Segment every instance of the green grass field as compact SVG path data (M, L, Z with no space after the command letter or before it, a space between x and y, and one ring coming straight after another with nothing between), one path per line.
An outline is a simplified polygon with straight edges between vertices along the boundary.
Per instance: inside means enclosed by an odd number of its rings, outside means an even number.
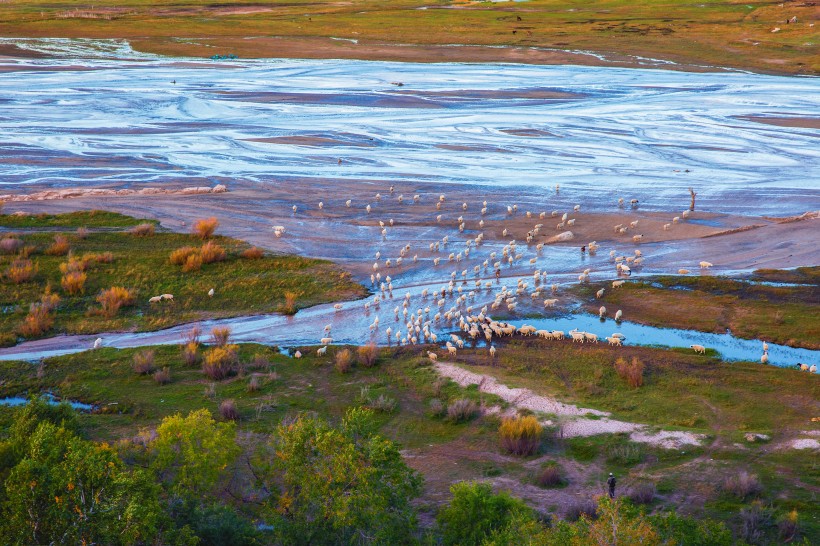
M164 54L203 56L234 53L240 57L399 58L407 53L381 50L372 46L396 44L423 46L455 44L565 50L589 50L614 56L629 55L670 60L690 65L731 67L792 74L817 74L820 68L817 54L818 29L807 25L817 17L814 3L722 0L691 2L680 0L531 0L524 2L488 2L396 0L368 0L352 3L299 1L284 3L268 0L205 3L188 0L144 0L85 2L77 0L11 0L0 11L0 32L3 36L50 37L127 38L137 49ZM414 60L439 61L441 52L431 51L417 55ZM505 60L503 50L480 57L485 60ZM357 46L332 41L328 38L359 40ZM785 24L790 17L798 17L798 24ZM471 53L462 51L449 61Z
M0 280L0 342L14 345L20 338L20 327L32 303L39 301L47 286L60 297L54 316L54 324L44 335L131 330L151 330L208 318L276 312L292 312L302 307L365 295L364 288L351 280L349 275L329 262L293 256L267 254L255 260L243 257L242 252L250 246L235 239L217 236L212 240L226 250L226 260L202 265L201 269L187 272L169 261L170 252L184 246L200 247L204 242L193 235L159 232L151 236L139 237L117 229L138 223L134 219L109 213L77 213L57 216L25 217L0 216L0 226L11 228L1 238L22 241L20 248L0 257L0 274L5 273L24 248L37 272L30 281L17 284L6 275ZM69 260L68 255L57 256L45 254L58 235L66 236L70 247L69 253L76 258L108 252L112 254L110 263L90 262L83 294L70 295L61 285L62 275L59 266ZM123 307L114 317L103 316L96 298L100 292L113 286L124 286L135 293L135 304ZM174 294L173 302L149 303L149 298L163 293ZM76 225L88 226L87 235L77 234ZM213 298L207 295L212 287L215 292ZM288 294L292 296L293 302L285 301Z

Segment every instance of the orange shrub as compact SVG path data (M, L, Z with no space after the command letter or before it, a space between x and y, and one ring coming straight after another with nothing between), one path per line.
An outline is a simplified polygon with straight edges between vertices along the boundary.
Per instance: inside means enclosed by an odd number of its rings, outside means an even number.
M82 256L82 260L85 264L86 268L87 267L96 263L110 263L114 261L113 253L109 252L105 252L101 253L94 254L90 253L87 253Z
M227 253L225 249L219 245L211 241L203 244L200 250L200 255L202 263L207 264L225 260L227 256Z
M51 292L51 288L49 284L45 290L44 294L41 298L40 305L42 306L50 312L55 310L60 300L59 295Z
M202 257L198 254L193 254L188 256L185 262L182 267L182 271L188 273L186 272L196 271L201 269L202 263Z
M59 256L66 255L70 249L70 245L68 240L66 236L60 235L55 235L53 244L46 249L45 254L53 256Z
M287 290L284 294L284 304L282 310L283 313L289 315L295 314L297 310L296 307L296 302L298 294Z
M139 237L150 236L154 235L155 231L155 226L151 223L141 223L131 228L129 231L131 234Z
M135 296L133 292L123 287L115 286L101 292L96 300L101 304L103 315L109 318L115 316L121 307L126 306L133 305L135 301Z
M139 375L147 375L152 373L155 369L154 365L155 357L155 352L152 350L144 350L134 354L132 367L135 373Z
M238 361L236 350L236 346L230 345L213 347L205 353L202 366L202 371L210 378L214 380L220 380L225 378L232 374Z
M185 364L189 366L193 366L199 363L201 359L199 351L199 346L197 342L193 341L189 341L182 345L182 357Z
M213 342L218 346L223 346L227 345L231 334L231 329L228 327L214 327L212 331Z
M499 429L499 436L502 447L510 453L523 456L527 456L535 453L540 443L543 427L534 416L528 416L503 419Z
M84 286L87 279L87 275L85 272L77 271L65 273L61 279L61 285L65 292L70 295L77 295L84 292Z
M88 229L84 227L79 227L76 231L76 237L81 240L83 240L87 238L89 233Z
M633 361L629 362L622 358L618 358L614 365L617 374L629 384L633 388L637 388L643 385L644 363L634 356L632 360Z
M347 373L352 369L353 360L351 351L347 349L344 349L336 353L334 360L334 365L337 371L343 374Z
M59 269L61 273L65 274L73 272L81 272L86 270L89 263L88 258L89 255L85 255L81 260L76 259L74 256L70 256L68 261L64 262L59 265Z
M187 260L189 256L193 255L198 254L198 249L193 247L187 246L186 247L182 247L171 252L170 257L170 262L175 265L183 265Z
M30 310L19 329L21 335L27 337L38 336L46 332L53 326L54 320L54 316L47 307L38 302L31 305Z
M254 246L243 251L241 256L246 259L259 259L264 256L264 252L260 249Z
M193 225L193 233L203 239L211 238L219 224L218 220L214 217L197 220Z
M18 258L13 261L7 269L5 273L8 279L17 284L19 284L30 281L35 277L38 269L36 265L29 259Z
M377 359L378 353L375 343L371 342L369 345L361 346L357 349L358 357L358 361L363 367L368 368L372 367L375 363Z

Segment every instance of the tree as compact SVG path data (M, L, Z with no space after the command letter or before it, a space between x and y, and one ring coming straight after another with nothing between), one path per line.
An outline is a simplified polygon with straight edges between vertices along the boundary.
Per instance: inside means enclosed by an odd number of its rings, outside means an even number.
M27 444L23 457L10 473L4 484L6 498L2 505L2 519L0 529L5 540L14 544L135 544L149 542L158 535L163 513L158 500L158 489L146 474L140 471L130 472L109 446L84 441L68 430L45 421L37 427Z
M302 416L290 425L280 425L272 442L273 452L272 461L264 474L270 489L277 491L267 503L275 518L274 527L280 541L287 544L396 544L410 542L416 525L415 512L409 502L421 492L421 478L405 464L395 443L374 434L373 411L358 408L347 413L340 428L334 428L321 419Z
M207 409L193 411L186 417L177 414L164 418L156 430L156 435L148 441L147 445L150 468L168 485L171 492L177 495L200 495L210 492L225 470L235 459L239 452L239 448L236 443L236 429L234 423L217 423Z
M534 521L532 512L523 501L504 492L494 494L489 483L461 482L450 486L453 497L449 505L440 512L437 519L444 544L465 546L480 545L485 542L502 544L506 542L504 536L516 533L510 533L511 523L517 529ZM502 536L497 536L490 542L491 535L502 530L508 531Z

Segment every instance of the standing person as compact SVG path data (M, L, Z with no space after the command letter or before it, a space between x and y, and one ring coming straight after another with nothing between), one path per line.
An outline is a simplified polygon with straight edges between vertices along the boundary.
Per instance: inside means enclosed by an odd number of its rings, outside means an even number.
M500 269L496 269L495 274L497 281L500 280L501 272L501 270Z
M613 499L615 498L616 479L613 474L614 473L609 473L609 478L608 476L607 482L609 493L609 497Z

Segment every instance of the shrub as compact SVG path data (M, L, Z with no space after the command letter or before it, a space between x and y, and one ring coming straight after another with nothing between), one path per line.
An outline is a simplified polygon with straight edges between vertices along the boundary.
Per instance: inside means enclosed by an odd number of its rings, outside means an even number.
M250 393L257 392L261 387L261 381L257 375L252 375L248 381L247 390Z
M745 471L741 471L737 475L726 478L722 487L726 492L743 500L751 496L758 496L762 491L762 486L757 475L751 474Z
M84 286L87 279L87 273L80 271L73 271L64 274L61 279L61 286L66 293L70 295L76 295L84 292Z
M186 342L192 342L198 345L200 340L201 330L198 326L193 326L186 336Z
M55 235L53 244L46 249L45 254L53 256L62 256L67 254L70 248L68 238L63 235Z
M156 371L153 375L154 381L160 385L165 385L171 382L170 367L166 367L161 370Z
M185 262L182 267L182 271L187 273L188 272L200 270L202 265L202 257L198 254L193 254L188 256Z
M629 491L628 497L634 504L649 504L654 500L656 492L656 487L654 483L648 482L641 482L631 487Z
M41 296L40 305L44 308L49 312L54 311L59 303L60 299L59 295L51 292L50 284L45 289L43 296Z
M387 413L392 413L397 407L397 401L394 399L383 394L382 394L374 400L372 400L366 405L370 408L376 411Z
M284 303L282 308L282 312L287 315L291 315L296 313L296 302L298 294L287 290L284 294Z
M31 305L29 312L24 319L22 324L19 329L20 334L26 337L38 336L49 330L53 325L54 321L54 317L50 309L40 303L35 303Z
M87 253L83 255L82 260L88 265L95 263L112 263L114 259L113 252L103 252L101 253L93 254Z
M82 259L78 259L73 256L69 256L68 262L64 262L59 265L59 269L62 274L74 272L82 272L86 270L91 260L91 255L84 255Z
M6 237L1 239L0 240L0 251L4 254L12 254L17 253L18 249L22 248L24 244L22 240L14 237Z
M256 369L269 367L271 363L265 355L261 354L255 354L253 358L249 363L249 367Z
M348 349L343 349L335 354L334 361L334 367L338 372L343 374L347 373L351 370L352 366L352 352Z
M264 255L263 250L259 248L254 246L245 250L241 254L243 258L255 260L256 259L261 259Z
M227 255L226 249L212 241L209 241L202 245L199 254L203 264L207 264L226 260Z
M36 247L33 245L26 245L19 249L18 254L19 257L23 258L27 258L33 254L36 250Z
M441 416L445 414L445 408L441 400L436 398L430 400L429 405L430 410L433 416L437 416L437 417Z
M218 346L224 346L228 344L230 338L231 332L230 327L214 327L212 330L213 343Z
M469 421L477 415L478 411L478 407L474 401L463 398L462 399L458 399L448 405L447 414L448 419L456 423Z
M233 399L226 399L221 402L219 408L220 415L226 420L234 421L238 421L240 417L239 412Z
M89 234L89 232L87 228L81 226L81 227L77 228L76 232L76 236L79 240L83 240L87 238Z
M146 375L150 374L155 370L154 366L155 352L152 350L144 350L134 354L132 358L132 367L135 373L139 375Z
M378 355L378 351L375 343L371 342L369 345L358 347L357 351L359 364L366 368L370 368L375 365Z
M590 519L593 520L597 518L597 512L598 508L596 503L591 499L583 499L572 503L569 505L565 514L565 518L569 521L577 521L581 516L585 516Z
M741 536L747 543L755 544L759 542L762 537L764 532L764 528L769 521L769 515L762 505L760 501L754 501L751 505L740 510L740 518L742 523L741 532Z
M7 278L16 284L20 284L31 281L37 273L37 265L28 259L16 258L9 266L6 270L5 274Z
M193 341L188 341L182 345L182 355L183 361L187 366L191 367L197 365L201 361L201 356L199 352L199 344Z
M135 301L135 296L133 292L123 287L115 286L105 290L104 289L96 299L101 304L103 316L110 318L116 315L121 307L133 305Z
M499 428L499 437L503 449L510 453L521 456L526 456L534 454L539 446L543 427L533 415L528 416L503 419Z
M614 366L617 374L632 388L637 388L643 385L644 363L634 356L630 362L628 362L622 358L617 359Z
M623 444L609 445L606 449L607 462L627 466L638 464L644 460L645 454L645 450L644 445L632 442Z
M209 239L214 233L219 224L218 220L214 217L206 219L198 219L193 225L193 233L203 239Z
M129 231L132 235L140 237L153 236L155 233L155 225L151 223L142 223L132 227Z
M545 488L557 487L563 485L564 481L561 467L555 464L546 466L539 470L535 477L536 484Z
M778 523L779 537L783 543L792 541L798 532L798 513L796 509L794 509L780 517Z
M174 265L184 265L189 257L193 255L198 254L198 249L194 248L196 247L185 246L172 251L169 258L171 263Z
M235 346L224 345L211 348L205 353L202 366L202 371L210 378L214 380L220 380L226 378L233 373L238 360Z

